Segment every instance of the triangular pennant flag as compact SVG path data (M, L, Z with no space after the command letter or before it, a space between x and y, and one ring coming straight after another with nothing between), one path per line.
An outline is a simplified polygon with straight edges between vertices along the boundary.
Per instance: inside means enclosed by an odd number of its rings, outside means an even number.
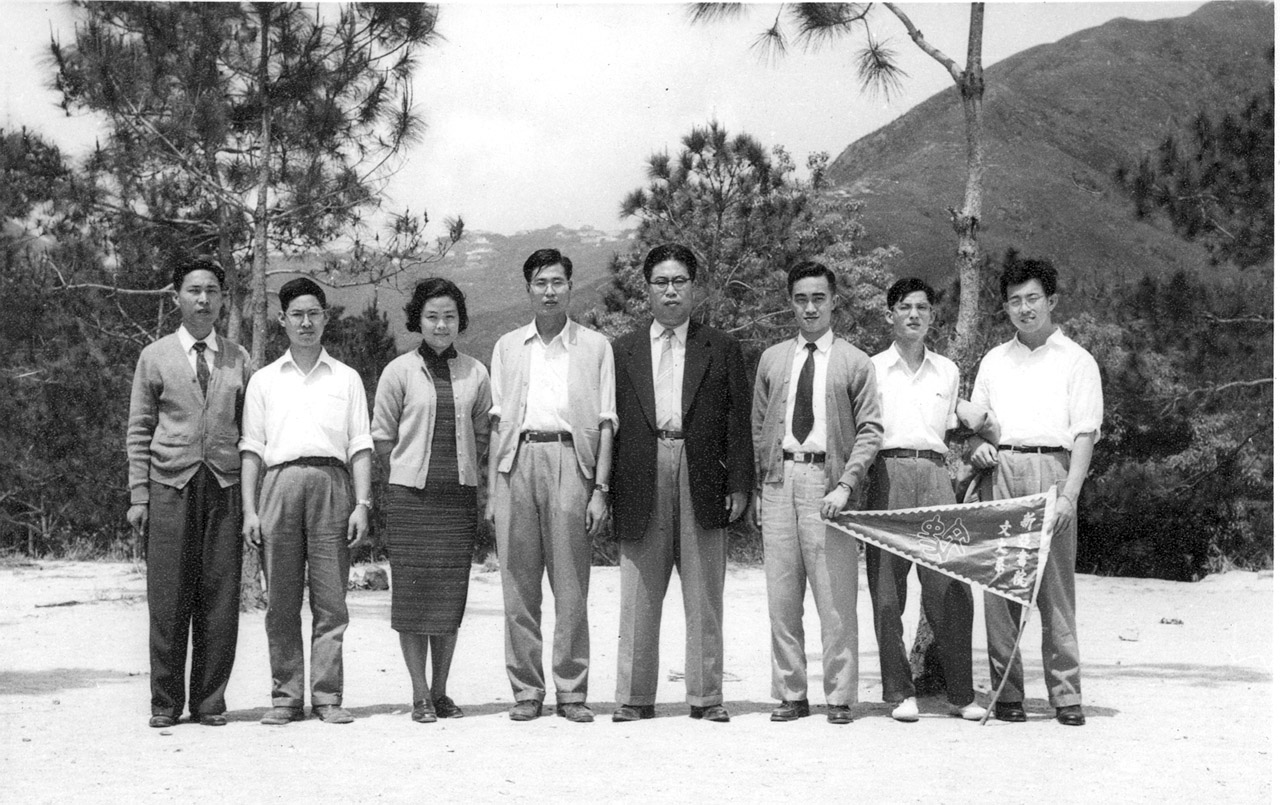
M1038 590L1039 572L1048 556L1057 492L1053 489L1047 492L1023 497L973 503L883 511L843 511L827 524L868 543L955 578L981 586L985 590L1030 607Z

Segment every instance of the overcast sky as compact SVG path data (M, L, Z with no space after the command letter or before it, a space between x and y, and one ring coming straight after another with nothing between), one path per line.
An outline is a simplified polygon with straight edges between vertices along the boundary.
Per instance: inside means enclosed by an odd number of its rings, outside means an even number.
M770 24L778 5L753 5L741 20L691 26L684 5L444 4L438 26L445 39L423 53L414 98L427 123L426 133L387 188L389 209L429 210L433 219L462 214L469 228L507 233L557 224L619 230L631 224L617 218L618 203L628 191L643 184L646 157L655 150L677 151L682 134L715 118L734 132L749 132L769 146L784 145L801 166L809 152L826 151L834 158L843 148L950 84L945 69L916 49L895 17L878 8L875 30L896 50L909 76L900 95L888 101L860 93L855 79L853 38L809 52L797 47L775 64L763 64L750 48L755 36ZM51 32L69 42L75 11L63 3L6 3L0 42L5 67L0 78L5 128L27 125L75 155L92 146L99 124L89 116L64 117L48 84L52 70L42 61ZM1201 3L987 3L984 57L987 66L1019 51L1119 17L1148 20L1189 14ZM968 4L908 4L904 7L928 40L960 63L965 59Z

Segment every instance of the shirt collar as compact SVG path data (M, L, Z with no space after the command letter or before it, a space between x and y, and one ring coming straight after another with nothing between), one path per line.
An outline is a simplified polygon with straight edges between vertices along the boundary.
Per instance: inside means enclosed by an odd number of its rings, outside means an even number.
M575 340L576 334L574 330L576 323L569 317L560 332L547 343L548 347L558 339L562 340L566 346ZM533 338L540 338L537 330L536 319L530 321L522 330L522 342L528 344Z
M194 345L198 341L187 329L184 325L180 325L177 332L179 340L183 348L184 352L190 352ZM204 339L198 339L208 345L209 350L216 353L218 350L218 343L215 331L211 331Z
M829 329L816 342L816 351L824 355L828 354L834 343L835 338L833 330ZM796 340L797 344L796 349L799 352L803 351L807 342L804 338L802 334L797 334Z
M890 368L900 365L905 372L912 373L906 358L899 348L896 342L891 342L889 349L890 355L892 359L889 363ZM926 366L936 367L935 359L938 354L925 347L924 356L921 366L921 371Z
M686 319L682 324L672 328L676 343L683 346L686 342L690 320ZM650 337L651 341L659 340L667 327L654 319L651 324L650 331Z
M313 372L322 365L326 365L332 373L335 362L323 346L315 366L312 369ZM286 350L284 354L280 359L282 368L291 367L301 373L301 370L293 359L291 350Z
M1060 326L1055 325L1055 329L1048 337L1042 347L1059 347L1067 339ZM1016 332L1011 340L1012 348L1020 351L1026 354L1030 354L1034 351L1018 338L1018 334Z

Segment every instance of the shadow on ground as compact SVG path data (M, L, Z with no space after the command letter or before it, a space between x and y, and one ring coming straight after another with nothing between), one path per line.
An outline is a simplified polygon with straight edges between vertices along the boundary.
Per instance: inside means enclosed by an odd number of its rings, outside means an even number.
M86 688L97 687L105 683L118 683L138 675L115 670L84 668L59 668L49 670L29 671L0 670L0 695L43 695L76 688Z

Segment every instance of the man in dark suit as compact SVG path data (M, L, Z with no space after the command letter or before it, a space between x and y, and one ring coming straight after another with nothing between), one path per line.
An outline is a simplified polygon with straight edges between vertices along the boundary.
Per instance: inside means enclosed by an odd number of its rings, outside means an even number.
M183 260L173 268L172 290L182 321L179 329L142 349L134 376L126 441L131 504L127 516L136 537L146 539L148 608L150 621L151 728L172 727L188 703L192 720L211 726L225 725L225 691L233 665L238 635L241 556L240 483L241 461L237 450L245 390L250 374L250 359L244 348L217 335L214 329L223 302L224 269L209 261ZM191 646L189 697L185 679L189 637Z
M751 391L738 342L713 328L689 322L698 263L690 248L669 243L649 251L643 268L655 320L614 342L619 428L615 442L612 498L615 535L620 539L621 611L616 722L653 718L658 678L659 626L663 602L673 566L680 571L686 623L685 683L691 718L722 722L730 720L723 703L723 601L727 527L744 513L755 480L750 427Z

